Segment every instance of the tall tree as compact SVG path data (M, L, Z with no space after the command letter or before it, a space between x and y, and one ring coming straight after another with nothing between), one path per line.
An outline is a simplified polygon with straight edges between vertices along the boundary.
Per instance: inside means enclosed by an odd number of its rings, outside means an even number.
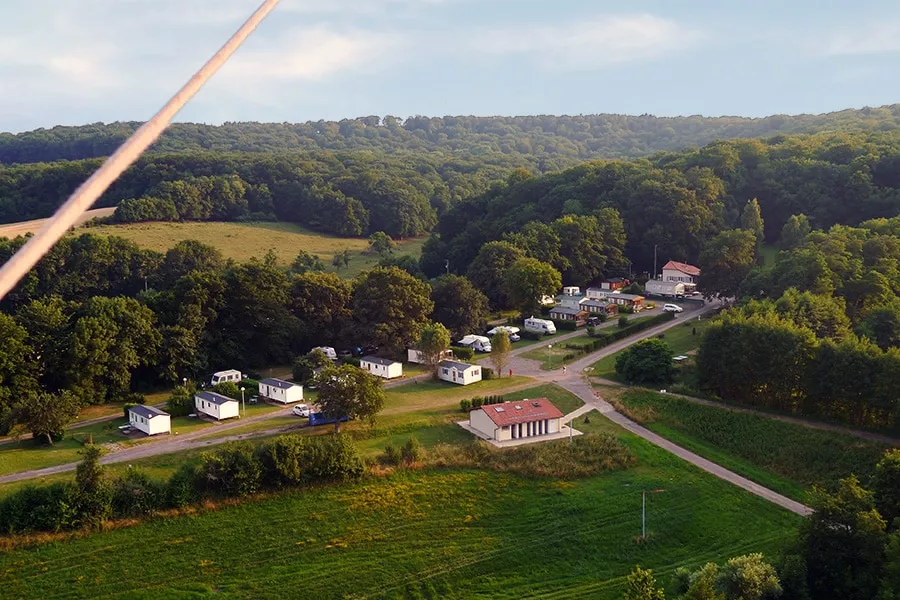
M193 271L216 271L221 269L224 263L223 255L218 249L195 240L183 240L167 251L158 272L158 279L163 289L169 288L181 277Z
M741 229L751 231L754 235L758 244L762 244L765 240L765 235L764 224L759 204L757 199L753 198L746 203L741 215Z
M374 425L375 417L383 407L385 400L385 394L380 379L352 365L324 367L317 376L318 393L317 401L324 415L329 418L338 419L335 423L335 432L340 433L340 418L347 417L354 419L366 419Z
M811 231L811 227L807 216L803 214L792 215L785 223L781 231L779 242L780 247L787 250L800 246Z
M624 600L664 600L665 596L663 589L658 587L651 570L644 570L639 567L635 567L626 579L625 587L625 591L623 596Z
M393 254L394 242L391 237L382 231L375 231L368 239L370 245L368 250L370 253L379 255L383 257Z
M301 339L301 347L307 348L314 345L333 344L340 340L343 331L350 328L352 314L350 305L352 290L351 283L332 273L307 272L293 277L290 286L290 306L292 314L298 319Z
M752 232L744 230L729 230L718 235L707 243L700 257L701 274L698 283L698 289L706 295L722 298L730 298L736 295L741 284L753 268L756 260L756 241Z
M524 315L529 316L538 312L542 297L546 295L555 295L562 286L562 275L550 265L533 258L521 258L509 266L503 277L503 283L506 294L512 304Z
M304 250L300 250L297 256L294 260L291 266L291 272L297 274L303 274L309 272L320 272L325 270L325 266L318 255L314 255Z
M504 234L503 239L522 249L527 256L549 264L561 271L567 269L569 265L569 261L561 256L561 241L558 234L550 225L536 220L528 223L518 231Z
M449 274L440 276L432 285L432 292L431 296L434 303L433 319L445 325L450 331L454 339L458 339L470 333L481 331L485 326L489 312L488 299L482 292L475 288L467 278L456 275Z
M509 303L504 284L504 275L511 264L525 256L521 249L507 242L490 242L483 245L468 270L467 275L472 284L486 295L493 308L506 308Z
M851 334L850 321L846 314L846 307L842 298L817 294L807 291L801 292L794 288L788 288L775 304L776 311L781 315L791 320L798 325L807 327L811 330L820 338L828 338L838 341L845 339Z
M615 364L616 374L622 377L629 383L668 384L674 380L673 353L667 342L656 338L639 341L628 348L617 356Z
M417 341L421 328L427 324L434 305L430 297L431 290L427 283L418 280L399 268L393 267L386 268L378 267L360 276L355 283L351 303L358 333L367 342L382 347L399 351Z
M511 350L511 344L508 332L504 330L500 330L493 335L491 341L491 361L497 371L498 377L502 377L502 374L509 360L509 354Z
M7 433L12 423L12 410L17 397L22 393L36 387L30 365L29 357L33 355L33 351L28 344L28 332L10 316L0 313L0 376L0 433Z
M567 285L587 285L611 268L622 268L624 264L622 251L625 243L625 234L621 219L616 211L611 209L604 209L601 216L586 216L566 215L555 221L551 226L561 241L561 255L568 261L568 266L563 272L563 278Z
M65 390L57 394L41 391L32 391L25 393L20 404L17 408L16 420L27 428L37 440L42 438L50 445L63 439L66 426L78 416L82 404L74 394Z
M444 353L449 349L451 342L450 332L440 323L432 323L423 328L418 341L415 347L423 354L424 362L436 377L437 371L437 365L440 361Z
M872 482L872 488L874 495L876 507L891 529L900 530L900 515L900 449L894 448L886 451L882 459L878 462Z

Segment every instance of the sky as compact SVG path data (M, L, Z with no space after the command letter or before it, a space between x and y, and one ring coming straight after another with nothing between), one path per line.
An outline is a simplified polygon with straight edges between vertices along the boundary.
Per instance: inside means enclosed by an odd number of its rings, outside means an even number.
M817 113L900 102L900 2L893 0L645 0L637 2L591 0L282 0L280 6L175 120L218 124L227 121L295 122L365 116L579 114L603 113L758 117L773 114ZM256 7L260 0L29 0L0 2L0 131L17 132L36 128L101 122L146 120L198 69Z

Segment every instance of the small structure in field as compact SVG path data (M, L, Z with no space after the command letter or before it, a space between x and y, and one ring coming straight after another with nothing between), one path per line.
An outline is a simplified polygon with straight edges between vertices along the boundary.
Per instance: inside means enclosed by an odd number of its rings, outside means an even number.
M553 435L561 432L563 413L546 398L506 402L485 406L471 411L469 420L470 428L488 440L505 441Z
M167 434L171 432L171 419L169 414L152 406L140 405L128 408L130 426L150 436L162 434Z
M195 408L198 413L211 417L217 420L222 420L239 417L239 405L238 401L214 392L200 391L195 394Z
M392 379L402 377L403 373L402 367L402 363L388 359L372 356L366 356L360 359L360 368L373 375L386 379Z
M299 402L304 399L302 386L294 383L275 378L267 378L259 381L259 395L264 398L284 404Z
M480 365L451 360L443 360L438 363L438 375L439 379L461 385L468 385L482 380L482 374Z

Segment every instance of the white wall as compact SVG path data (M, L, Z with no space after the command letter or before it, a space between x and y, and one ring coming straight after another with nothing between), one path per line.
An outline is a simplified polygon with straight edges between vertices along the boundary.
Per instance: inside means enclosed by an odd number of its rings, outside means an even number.
M488 416L483 409L476 409L471 411L470 412L470 426L490 439L494 439L496 426L492 420Z
M389 365L383 365L379 363L370 362L366 361L362 361L360 367L373 375L387 379L397 378L402 376L402 363L392 363Z
M171 428L169 415L158 415L150 419L142 417L133 412L129 411L129 422L132 426L148 435L155 435L163 433L169 433Z
M231 401L220 405L195 397L195 407L198 412L208 415L220 420L237 417L239 416L239 403L236 401Z
M283 388L276 386L263 383L259 383L259 394L264 397L282 403L291 403L298 402L303 400L303 390L302 386L294 385L289 388Z

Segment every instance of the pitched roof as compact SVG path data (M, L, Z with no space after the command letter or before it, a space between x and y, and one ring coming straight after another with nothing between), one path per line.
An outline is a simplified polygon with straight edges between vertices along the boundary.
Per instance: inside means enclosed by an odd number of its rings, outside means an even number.
M588 299L582 303L582 306L589 307L605 307L609 306L609 301L604 301L593 299Z
M233 399L214 392L200 391L195 394L195 397L197 397L208 402L219 405L222 405L229 402L238 402Z
M152 406L138 405L137 406L129 407L129 411L137 415L147 419L151 419L157 416L167 416L169 414Z
M602 280L603 282L610 283L618 283L623 282L626 280L622 277L614 277L612 278L607 278Z
M550 314L555 313L560 314L571 315L576 316L586 311L580 308L556 307L550 310Z
M499 404L484 406L480 409L499 427L515 424L564 417L563 413L546 398L506 402Z
M360 358L361 362L367 362L380 365L387 366L397 363L397 361L392 360L378 357L374 356L367 356Z
M464 371L470 368L479 366L474 364L451 360L443 360L438 363L438 367L449 368L454 368L458 370Z
M700 269L692 265L671 260L663 266L663 270L675 270L693 276L700 276Z
M258 383L282 389L289 389L297 385L292 382L288 382L280 379L274 378L266 378L258 381L260 382Z
M644 297L640 295L629 294L621 293L616 294L608 296L611 299L617 299L615 298L630 300L643 299Z

